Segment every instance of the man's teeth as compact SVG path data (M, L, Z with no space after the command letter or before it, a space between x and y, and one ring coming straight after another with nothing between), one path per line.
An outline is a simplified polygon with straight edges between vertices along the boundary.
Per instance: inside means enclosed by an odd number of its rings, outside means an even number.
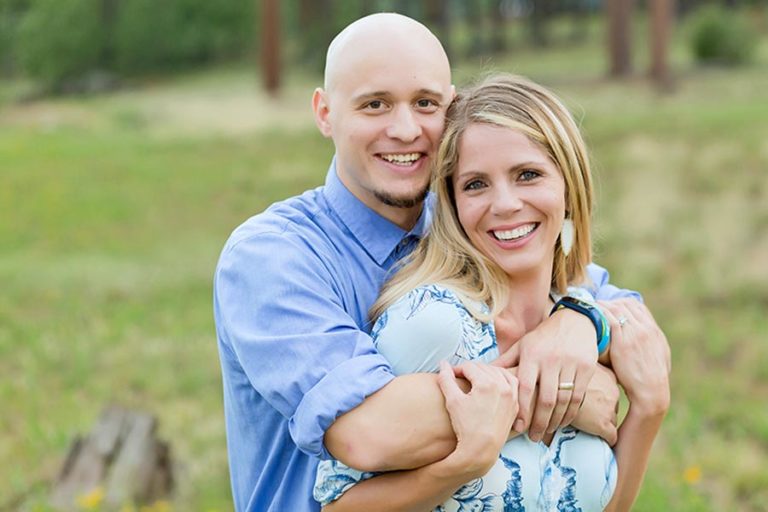
M517 239L525 236L530 233L535 229L536 225L535 223L531 223L511 230L507 230L503 231L499 230L493 231L493 234L497 239L507 241Z
M406 154L382 154L381 158L391 163L402 165L410 165L421 157L421 153L410 153Z

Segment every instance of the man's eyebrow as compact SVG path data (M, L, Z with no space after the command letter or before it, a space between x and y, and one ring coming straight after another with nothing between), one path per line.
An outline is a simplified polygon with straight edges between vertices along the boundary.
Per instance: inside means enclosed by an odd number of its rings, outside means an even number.
M371 92L365 92L353 97L352 100L353 103L358 103L363 102L369 100L383 98L387 98L392 95L387 91L375 91Z
M387 99L391 97L393 93L384 90L376 91L362 93L351 98L353 103L359 103L374 99ZM438 98L442 101L444 98L444 94L438 90L424 88L417 90L415 96L426 96Z
M443 99L444 96L442 92L438 90L436 90L425 88L423 88L418 91L417 90L418 95L424 95L436 97Z

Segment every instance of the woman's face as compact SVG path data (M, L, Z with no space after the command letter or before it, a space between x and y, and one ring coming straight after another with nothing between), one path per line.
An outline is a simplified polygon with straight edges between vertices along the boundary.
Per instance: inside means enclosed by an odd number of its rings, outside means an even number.
M510 278L545 267L550 273L557 238L561 230L565 212L565 182L560 170L544 151L526 136L515 130L490 124L476 123L468 127L461 138L458 164L453 180L459 221L472 244L504 270Z

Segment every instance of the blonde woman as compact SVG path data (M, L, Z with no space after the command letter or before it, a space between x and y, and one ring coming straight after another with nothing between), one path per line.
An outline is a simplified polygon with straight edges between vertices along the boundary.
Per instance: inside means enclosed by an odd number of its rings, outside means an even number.
M590 287L587 268L591 260L590 222L593 196L587 152L577 126L563 104L547 89L520 77L499 74L461 93L450 107L432 184L437 204L430 233L386 285L371 312L376 321L372 334L381 353L390 361L396 374L441 370L441 387L450 401L455 394L455 379L445 363L457 365L456 376L477 372L483 367L465 361L490 362L514 350L514 343L548 317L562 296L583 296ZM669 404L669 349L665 338L642 303L632 300L602 302L602 314L612 323L611 358L615 375L631 401L614 450L604 441L568 425L551 432L540 442L533 442L527 434L498 440L498 450L490 454L470 453L472 431L461 431L455 453L434 466L377 475L355 471L334 460L320 463L314 495L326 510L399 510L568 511L629 510L639 490L653 441ZM446 481L437 468L447 460L474 462L462 486Z

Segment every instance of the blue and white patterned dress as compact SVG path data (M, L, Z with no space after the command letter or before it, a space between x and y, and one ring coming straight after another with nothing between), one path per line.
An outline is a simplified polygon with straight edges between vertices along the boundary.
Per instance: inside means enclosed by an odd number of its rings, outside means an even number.
M612 497L616 485L617 469L615 458L608 444L601 439L570 427L557 430L549 446L531 441L527 435L517 436L503 446L498 460L485 476L469 482L456 491L451 498L434 510L441 512L465 511L542 512L581 512L602 511ZM442 359L456 365L465 360L491 361L499 356L493 324L480 322L472 316L453 291L440 285L425 285L413 290L386 310L374 326L372 333L377 349L388 359L397 375L420 372L436 372ZM375 473L357 471L338 461L320 461L314 492L315 498L322 506L332 502L358 482L373 477Z

